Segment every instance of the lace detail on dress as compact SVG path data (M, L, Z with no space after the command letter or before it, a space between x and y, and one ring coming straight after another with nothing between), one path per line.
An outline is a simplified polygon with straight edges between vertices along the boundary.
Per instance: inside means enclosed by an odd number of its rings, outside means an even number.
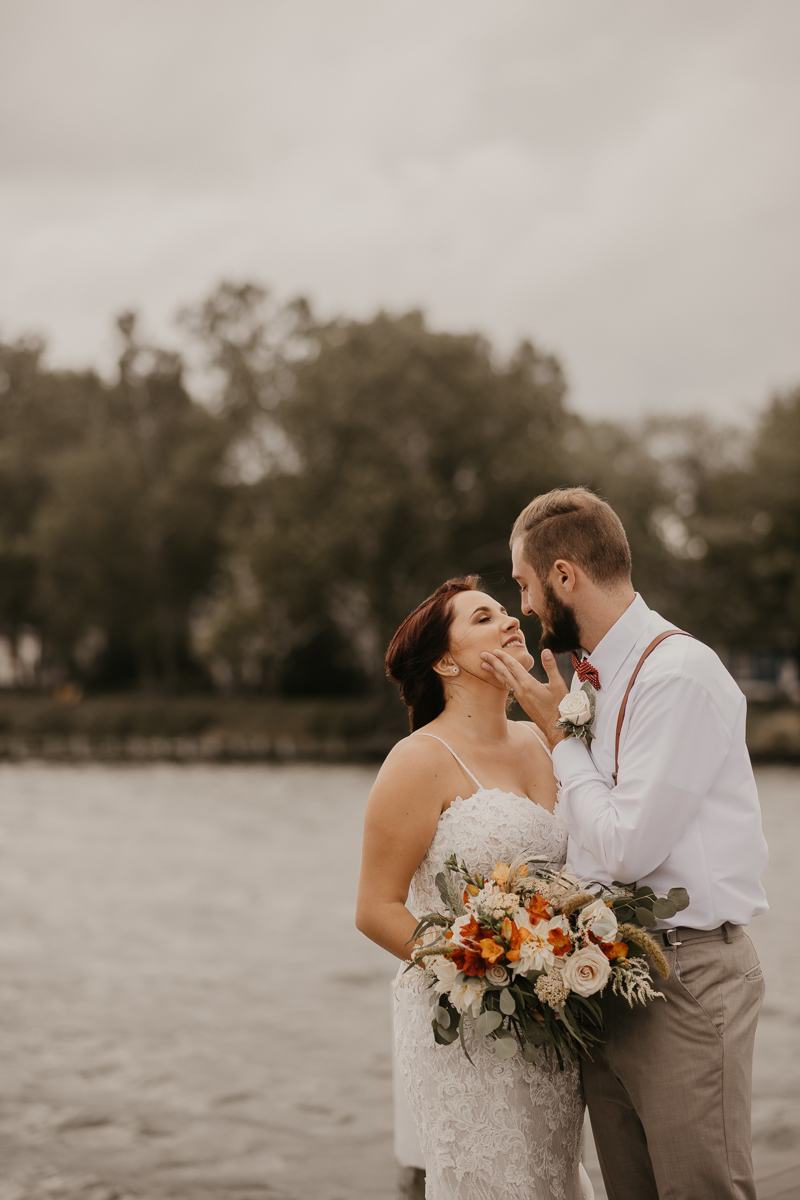
M396 991L395 1031L398 1060L427 1165L426 1200L581 1200L583 1193L579 1169L583 1106L578 1065L569 1063L561 1073L555 1061L541 1053L535 1067L519 1058L499 1061L483 1039L477 1039L470 1025L465 1028L465 1040L475 1066L470 1064L458 1044L441 1048L433 1042L428 992L416 970L404 975L401 966ZM498 861L506 861L523 852L561 864L566 858L567 830L557 810L553 813L527 799L496 789L479 789L473 796L457 798L441 816L434 838L411 883L407 906L416 917L441 906L434 878L451 852L487 875Z

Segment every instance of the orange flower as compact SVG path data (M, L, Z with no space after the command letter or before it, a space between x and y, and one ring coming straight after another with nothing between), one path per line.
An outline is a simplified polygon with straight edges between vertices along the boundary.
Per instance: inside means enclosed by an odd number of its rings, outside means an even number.
M467 902L469 896L477 896L480 890L477 886L468 884L465 889L463 897L464 901Z
M557 928L553 928L548 935L548 940L552 946L554 955L558 957L562 956L570 950L572 945L570 937Z
M475 938L480 933L481 929L476 917L472 914L470 920L460 929L460 937L463 942L469 941Z
M533 924L535 924L542 920L549 920L551 915L548 909L548 903L546 899L539 894L535 894L531 899L527 907L527 911Z
M486 937L480 940L479 944L481 948L481 957L493 965L504 953L504 948L491 938Z
M512 931L514 927L513 924L508 916L506 916L503 921L501 929L501 935L505 941L509 941L512 935Z
M511 944L510 948L506 953L506 957L509 962L516 962L519 957L521 945L532 936L527 929L513 925L510 940Z
M479 976L484 974L487 964L478 952L468 948L456 947L451 956L453 962L458 969L468 976Z
M627 957L628 949L626 942L616 942L612 944L601 944L600 948L610 961L619 958L623 958Z

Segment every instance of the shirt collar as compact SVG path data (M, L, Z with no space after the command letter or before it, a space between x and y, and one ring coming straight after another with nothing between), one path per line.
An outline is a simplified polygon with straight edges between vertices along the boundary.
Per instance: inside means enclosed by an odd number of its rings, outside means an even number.
M597 670L602 688L607 688L611 683L649 624L653 614L641 596L637 592L634 600L600 641L594 651L588 657Z

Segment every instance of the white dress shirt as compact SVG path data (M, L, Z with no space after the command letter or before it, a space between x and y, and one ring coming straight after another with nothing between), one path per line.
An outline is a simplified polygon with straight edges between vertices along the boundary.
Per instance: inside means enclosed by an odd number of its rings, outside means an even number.
M743 925L768 909L760 878L768 858L755 782L745 743L746 699L715 653L703 643L685 636L672 636L660 644L646 660L630 694L620 742L618 783L613 783L615 734L618 713L627 686L643 651L659 633L675 627L649 608L639 594L589 656L600 678L591 748L573 737L554 747L555 772L562 786L561 811L570 835L568 857L571 870L580 877L650 885L658 895L674 887L686 887L691 905L659 928L674 925L710 930L726 922ZM581 686L576 674L571 684L574 692Z

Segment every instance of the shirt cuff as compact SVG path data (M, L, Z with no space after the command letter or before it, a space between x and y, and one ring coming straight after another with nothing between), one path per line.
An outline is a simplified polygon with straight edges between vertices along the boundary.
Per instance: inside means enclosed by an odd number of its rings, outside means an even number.
M582 740L574 737L569 737L562 740L554 747L553 754L554 771L561 784L565 786L572 780L578 776L586 773L587 769L597 775L596 767L592 760L587 746Z

